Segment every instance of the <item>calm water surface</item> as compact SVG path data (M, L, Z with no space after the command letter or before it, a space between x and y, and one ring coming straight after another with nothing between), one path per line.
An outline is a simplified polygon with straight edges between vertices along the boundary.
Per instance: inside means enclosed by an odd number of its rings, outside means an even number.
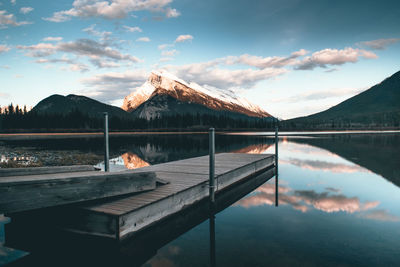
M279 142L279 206L275 207L275 177L215 216L215 253L217 266L291 266L295 265L310 266L400 266L400 133L387 134L355 134L283 137ZM206 135L169 135L111 139L111 153L113 157L113 169L134 168L190 157L206 155L208 150L208 140ZM159 249L156 254L148 259L144 266L210 266L210 228L208 219ZM3 150L18 150L26 156L34 156L35 152L58 153L77 155L90 154L100 156L102 140L92 139L52 140L7 142L3 143ZM244 135L217 135L217 152L259 153L274 153L273 139L268 136ZM12 257L13 253L0 248L0 257ZM0 224L6 219L0 216ZM5 238L1 230L0 238Z

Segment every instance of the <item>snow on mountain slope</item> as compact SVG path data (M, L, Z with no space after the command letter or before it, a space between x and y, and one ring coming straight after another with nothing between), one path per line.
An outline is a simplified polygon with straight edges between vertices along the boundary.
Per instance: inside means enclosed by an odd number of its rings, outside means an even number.
M188 83L171 74L164 70L159 71L152 71L152 72L148 80L140 87L125 98L122 108L127 111L132 111L155 95L160 94L167 94L181 101L186 102L199 104L215 110L225 110L244 114L255 117L268 117L272 116L258 106L251 103L247 100L239 97L231 90L223 90L208 86L203 87L193 82Z

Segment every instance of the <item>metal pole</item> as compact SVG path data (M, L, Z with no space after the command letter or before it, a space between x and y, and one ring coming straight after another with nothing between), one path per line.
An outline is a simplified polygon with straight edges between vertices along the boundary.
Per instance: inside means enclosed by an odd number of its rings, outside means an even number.
M215 182L214 178L215 174L215 129L210 127L209 132L209 190L210 200L213 204L215 201L215 195L214 197L215 189Z
M104 170L105 172L109 172L110 171L109 166L109 138L108 119L108 113L106 112L104 112L104 144L105 148L104 159Z
M279 185L278 182L278 144L279 140L278 135L278 121L276 118L275 133L275 206L278 206Z

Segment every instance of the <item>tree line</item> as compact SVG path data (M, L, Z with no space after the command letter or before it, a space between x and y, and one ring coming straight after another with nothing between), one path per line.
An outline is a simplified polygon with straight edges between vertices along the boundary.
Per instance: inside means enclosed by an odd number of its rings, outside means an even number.
M200 114L179 114L157 118L153 118L149 120L134 117L130 118L122 118L110 115L109 120L109 128L114 131L123 130L125 131L130 130L175 129L206 129L211 126L220 129L273 129L274 123L271 118L257 118L240 116L234 117L224 114L213 115L211 114ZM26 107L22 108L11 105L1 108L0 119L0 131L5 132L28 131L37 131L42 132L66 130L67 131L97 131L102 129L104 125L104 118L91 116L78 110L74 110L66 114L56 114L38 113L33 110L27 111Z

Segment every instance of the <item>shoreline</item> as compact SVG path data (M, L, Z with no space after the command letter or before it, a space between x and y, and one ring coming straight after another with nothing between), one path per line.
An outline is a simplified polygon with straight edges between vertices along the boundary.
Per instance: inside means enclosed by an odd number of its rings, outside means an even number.
M103 132L65 133L61 132L59 133L14 133L0 134L0 141L26 140L49 139L90 138L102 138L104 134ZM279 136L296 136L321 135L344 134L381 134L400 133L400 130L339 130L337 131L279 131ZM166 131L168 132L160 131L159 132L153 131L144 132L142 131L138 131L134 132L109 132L110 137L118 137L146 135L167 135L178 134L182 135L199 134L208 134L208 131ZM217 131L217 134L226 135L254 135L271 136L276 135L274 131L225 131Z

